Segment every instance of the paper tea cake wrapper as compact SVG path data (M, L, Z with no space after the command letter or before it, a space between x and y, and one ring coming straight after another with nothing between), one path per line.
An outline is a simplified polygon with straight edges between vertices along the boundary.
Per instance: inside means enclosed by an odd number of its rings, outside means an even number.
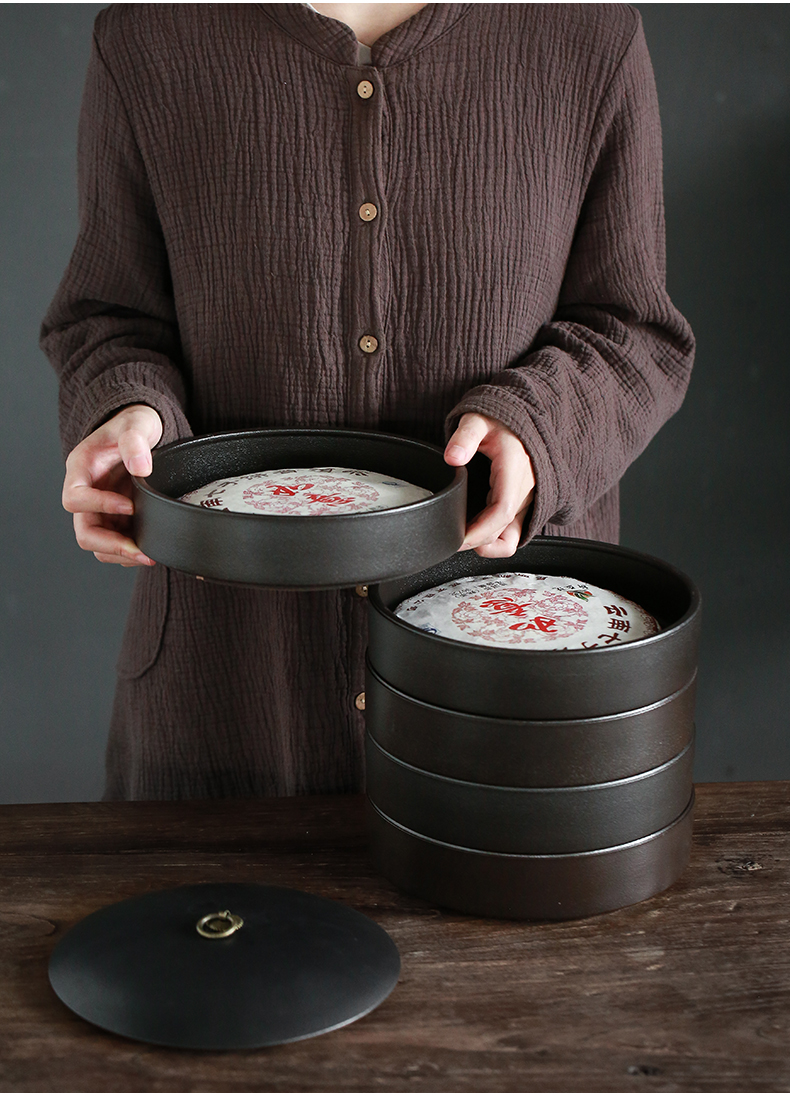
M338 467L269 469L268 470L214 481L181 497L183 501L219 511L243 512L273 515L308 516L376 511L413 503L431 496L431 492L395 477L368 471Z
M660 628L656 620L639 605L612 592L569 578L520 573L503 573L495 575L460 578L411 596L397 606L395 613L399 618L424 631L469 644L528 650L594 649L622 644L658 633Z

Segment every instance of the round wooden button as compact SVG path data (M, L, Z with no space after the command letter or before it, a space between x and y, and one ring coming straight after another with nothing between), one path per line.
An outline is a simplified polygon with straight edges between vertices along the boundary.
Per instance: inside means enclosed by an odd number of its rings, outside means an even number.
M357 709L364 712L366 703L365 700L365 692L362 692L355 697L354 703Z
M363 80L357 84L357 93L361 99L368 99L374 94L374 88L371 82L367 80Z
M362 350L367 353L372 353L376 351L378 347L378 340L373 335L365 335L359 340L359 345Z
M364 598L368 596L368 585L361 584L355 587L355 593L359 596Z
M376 218L378 213L377 207L371 203L364 203L359 209L359 215L362 220L368 222Z

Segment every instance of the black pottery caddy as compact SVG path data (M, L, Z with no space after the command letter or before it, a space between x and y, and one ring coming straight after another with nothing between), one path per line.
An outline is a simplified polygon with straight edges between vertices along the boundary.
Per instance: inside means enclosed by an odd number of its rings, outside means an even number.
M692 829L694 700L700 616L700 596L688 578L658 559L606 544L574 539L538 538L506 560L485 560L470 552L460 553L467 512L467 481L474 487L479 471L448 468L439 447L377 432L276 430L225 433L177 442L155 451L152 475L135 479L135 538L143 551L164 565L217 582L308 590L370 584L366 698L367 795L372 853L381 872L404 891L462 913L516 919L562 919L593 915L644 900L673 884L688 863ZM90 915L69 931L53 950L49 971L52 988L74 1012L98 1026L133 1039L187 1049L246 1049L289 1042L334 1030L370 1012L388 996L399 978L397 946L376 923L341 904L295 891L240 883L203 883L122 901ZM641 604L662 626L658 634L609 648L528 652L472 645L425 632L395 616L403 599L451 580L503 571L572 577ZM179 497L209 482L268 468L349 466L399 478L432 491L427 499L374 512L326 516L241 514L193 506Z
M662 561L612 545L576 539L538 538L506 560L484 560L472 552L460 553L467 507L467 470L447 467L440 447L373 431L269 429L226 433L183 441L158 449L150 478L136 478L136 538L143 551L166 565L224 583L306 589L372 584L366 695L367 784L372 850L382 872L404 890L462 912L514 918L570 918L621 907L657 893L676 879L688 861L692 825L694 705L700 614L700 597L690 579ZM474 646L427 633L399 619L393 611L406 597L459 577L515 571L572 577L637 602L660 622L659 634L605 649L531 652ZM338 464L388 473L433 491L429 499L377 512L312 517L238 514L208 510L179 501L179 496L213 479L268 468Z

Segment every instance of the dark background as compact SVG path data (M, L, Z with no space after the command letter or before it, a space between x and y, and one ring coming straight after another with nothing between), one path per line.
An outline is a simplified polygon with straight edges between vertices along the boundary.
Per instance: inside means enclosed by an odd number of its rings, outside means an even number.
M664 558L690 574L702 589L705 606L699 701L697 780L790 778L790 660L788 551L790 496L787 335L790 282L790 5L640 4L657 80L664 131L669 290L698 335L697 365L685 405L628 472L623 487L623 544ZM101 796L104 748L116 660L132 578L129 570L100 565L77 548L60 501L62 462L58 443L55 376L37 346L38 326L69 257L76 233L75 152L79 104L97 4L4 4L0 6L0 363L2 378L0 425L0 802L93 800Z

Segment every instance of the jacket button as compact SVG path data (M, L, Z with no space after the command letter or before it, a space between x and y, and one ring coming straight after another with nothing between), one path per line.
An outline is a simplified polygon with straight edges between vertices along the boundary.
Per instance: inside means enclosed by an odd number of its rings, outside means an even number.
M367 80L362 80L357 86L357 93L361 99L368 99L374 94L374 88L371 82Z
M363 584L355 586L355 592L358 596L363 598L368 596L368 585Z
M356 708L360 711L365 711L365 692L361 692L355 697L354 702Z
M376 351L379 345L377 339L371 335L365 335L359 340L359 345L363 352L372 353Z
M371 203L364 203L359 209L359 215L362 220L368 222L376 218L378 211L376 206Z

